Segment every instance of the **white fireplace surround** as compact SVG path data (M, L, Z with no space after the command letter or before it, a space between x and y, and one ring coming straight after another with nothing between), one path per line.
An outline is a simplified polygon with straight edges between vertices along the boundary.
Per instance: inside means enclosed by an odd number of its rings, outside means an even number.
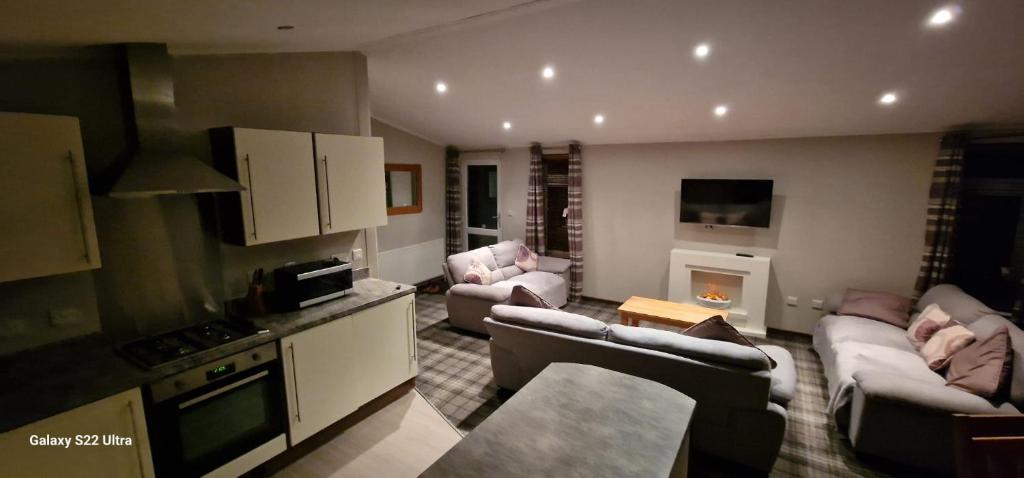
M686 249L673 249L671 253L668 297L668 301L692 304L697 304L695 296L713 287L726 294L732 301L727 321L743 334L758 337L765 337L766 330L765 317L770 266L770 257L764 256L745 257L730 253L714 252Z

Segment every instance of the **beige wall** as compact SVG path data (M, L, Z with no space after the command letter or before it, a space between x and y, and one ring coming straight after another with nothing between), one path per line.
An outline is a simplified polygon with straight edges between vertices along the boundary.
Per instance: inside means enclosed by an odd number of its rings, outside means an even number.
M922 249L929 182L938 144L937 134L721 142L583 146L584 191L584 242L585 272L584 295L618 301L635 294L664 298L667 294L669 250L676 247L728 252L746 252L773 257L767 317L768 327L810 333L821 313L810 308L810 300L850 286L911 294ZM679 182L682 177L731 178L770 178L776 181L771 229L712 229L678 222ZM526 148L508 150L502 157L503 237L523 237L528 158ZM785 306L785 296L799 297L799 307Z
M388 225L378 228L378 246L380 251L384 251L444 238L444 208L445 154L443 146L436 144L378 120L374 119L372 123L372 135L384 138L385 157L386 163L418 164L422 165L423 183L423 211L417 214L393 215L388 217Z

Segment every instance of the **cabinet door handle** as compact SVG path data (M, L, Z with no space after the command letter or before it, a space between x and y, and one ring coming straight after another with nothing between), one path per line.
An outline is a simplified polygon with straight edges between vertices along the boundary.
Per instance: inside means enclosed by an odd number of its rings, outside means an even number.
M73 152L69 150L67 156L69 162L77 209L78 211L81 234L82 235L83 253L82 257L87 263L91 263L90 250L87 238L88 231L85 221L80 188L79 189Z
M133 402L130 399L127 403L131 422L132 433L137 457L140 475L140 478L145 477L146 475L143 462L144 460L142 454L142 447L139 441L139 435L134 410Z
M254 240L258 240L253 192L254 194L254 188L251 170L251 163L249 154L245 154L244 160L246 164L246 168L248 183L248 190L250 206L250 210L253 228L252 233L251 234Z
M414 362L418 361L418 353L416 343L416 328L414 308L414 302L410 301L409 305L407 306L406 313L410 326L410 332L409 334L411 347L410 348L410 361Z
M323 159L325 183L326 190L327 208L328 215L327 218L327 227L332 229L332 221L331 202L330 189L329 178L328 159L326 154Z
M295 400L295 417L297 422L301 422L301 417L299 399L299 394L297 382L297 373L294 348L294 343L289 343L289 349L291 361L292 375L293 389Z

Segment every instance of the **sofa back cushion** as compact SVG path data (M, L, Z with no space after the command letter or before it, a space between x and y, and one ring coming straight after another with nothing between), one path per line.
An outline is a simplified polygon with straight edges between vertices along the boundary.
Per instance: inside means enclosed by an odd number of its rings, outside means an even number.
M490 270L494 270L498 268L494 257L489 247L482 247L473 250L452 255L447 258L447 263L451 277L455 283L461 283L465 282L464 277L473 259L475 258L485 265Z
M1003 317L996 315L985 315L967 327L976 334L977 340L985 340L1006 326L1010 337L1011 347L1013 355L1012 360L1009 390L1009 398L1012 404L1020 410L1024 410L1024 331Z
M663 352L705 362L711 362L754 370L770 370L770 362L765 353L756 348L732 343L686 336L670 331L614 324L609 327L608 340L616 343Z
M546 309L506 305L496 305L491 308L491 318L496 321L571 335L584 338L605 340L608 333L608 325L595 319L554 309Z
M843 301L838 310L838 314L857 316L882 321L905 329L909 324L909 316L912 306L912 300L906 297L886 292L869 291L854 289L847 289Z
M994 314L994 311L953 284L940 284L929 289L918 301L915 307L917 311L923 311L929 304L937 304L955 320L962 323L969 324L986 315Z
M512 240L502 241L496 244L488 246L495 260L497 268L503 268L514 264L515 258L520 244L523 242L517 238Z

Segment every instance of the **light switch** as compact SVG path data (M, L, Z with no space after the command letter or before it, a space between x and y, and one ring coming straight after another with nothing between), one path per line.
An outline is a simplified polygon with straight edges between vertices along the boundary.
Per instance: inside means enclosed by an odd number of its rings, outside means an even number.
M354 249L351 252L352 261L350 262L357 263L364 259L364 254L362 249Z
M52 327L68 327L77 325L83 322L83 317L80 309L70 308L64 308L54 309L49 311L49 322Z
M811 302L812 305L812 309L817 310L823 310L823 299L813 299Z
M798 297L794 296L787 296L786 299L786 305L789 306L794 307L798 306Z

